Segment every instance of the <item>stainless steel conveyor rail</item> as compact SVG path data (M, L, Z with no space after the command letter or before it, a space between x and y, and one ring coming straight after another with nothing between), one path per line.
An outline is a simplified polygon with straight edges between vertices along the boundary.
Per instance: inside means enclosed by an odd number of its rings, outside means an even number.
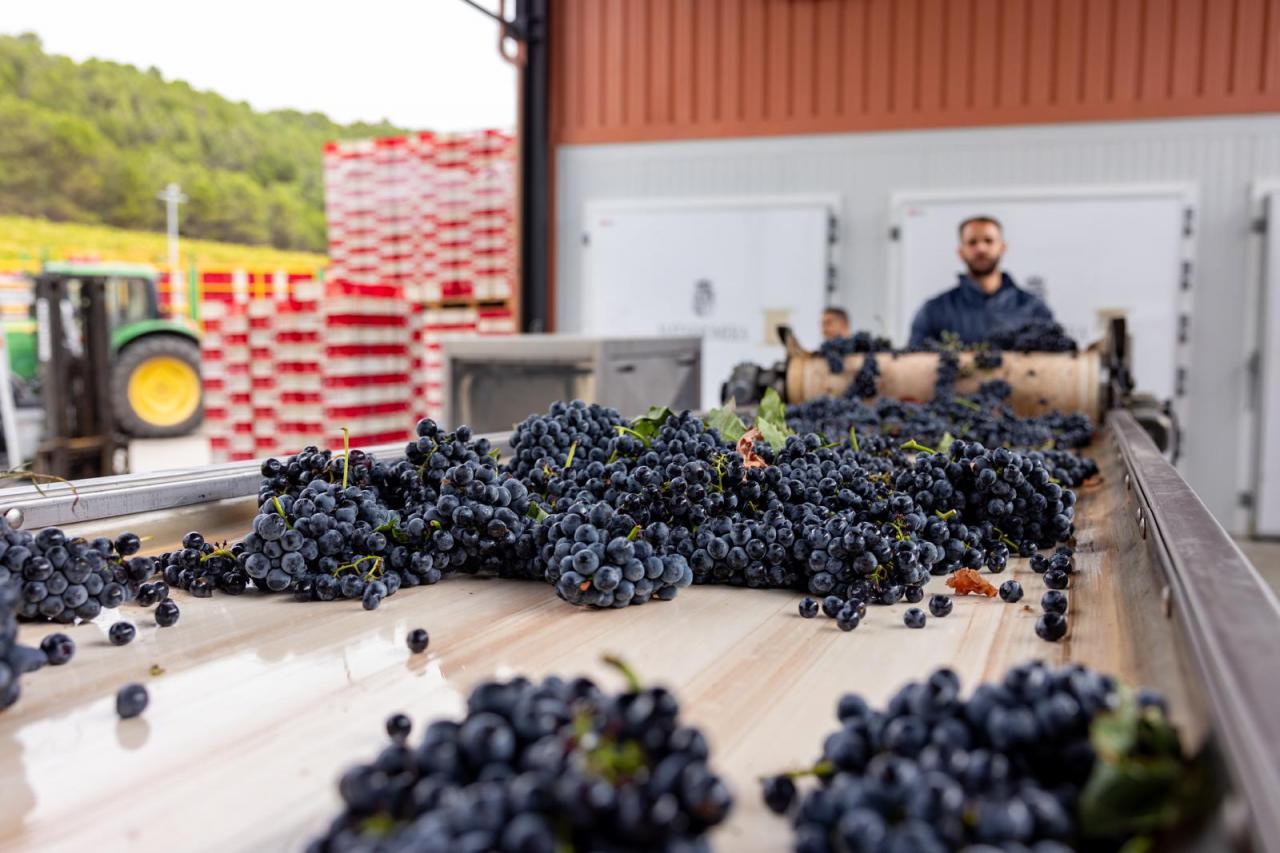
M1280 676L1280 601L1246 557L1129 412L1115 409L1106 416L1108 431L1124 461L1134 521L1165 580L1166 616L1174 621L1189 650L1211 708L1214 734L1233 782L1230 801L1248 807L1248 819L1226 827L1240 847L1280 852Z
M120 475L76 481L72 484L53 482L13 485L0 489L0 511L13 525L29 529L99 520L124 515L173 509L203 503L255 495L259 485L261 460L226 463L145 474ZM387 461L403 458L406 442L400 442L361 449ZM511 432L485 434L493 445L507 452Z

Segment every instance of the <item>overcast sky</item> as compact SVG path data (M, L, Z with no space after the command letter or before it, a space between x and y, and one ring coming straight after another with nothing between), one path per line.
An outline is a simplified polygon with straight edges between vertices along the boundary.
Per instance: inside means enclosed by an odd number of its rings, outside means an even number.
M41 37L47 51L80 60L95 57L159 69L166 79L180 79L259 109L288 108L320 111L341 122L385 119L412 129L450 130L515 126L515 70L497 55L497 25L459 0L223 0L215 3L178 0L32 0L2 3L0 33L34 32ZM496 10L498 0L481 0Z

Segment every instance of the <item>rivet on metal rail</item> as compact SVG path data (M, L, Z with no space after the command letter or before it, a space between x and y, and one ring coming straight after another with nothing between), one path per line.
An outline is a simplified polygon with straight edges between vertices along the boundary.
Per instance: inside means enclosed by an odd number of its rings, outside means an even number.
M1162 587L1161 597L1162 605L1165 618L1168 619L1172 617L1172 600L1171 589L1167 586Z
M1126 491L1131 490L1131 475L1128 473L1126 473L1124 479L1124 483Z
M12 529L20 529L24 522L24 517L21 509L17 507L12 507L4 512L4 520Z
M1147 532L1147 527L1145 517L1139 509L1138 518L1138 527L1142 538L1145 539Z

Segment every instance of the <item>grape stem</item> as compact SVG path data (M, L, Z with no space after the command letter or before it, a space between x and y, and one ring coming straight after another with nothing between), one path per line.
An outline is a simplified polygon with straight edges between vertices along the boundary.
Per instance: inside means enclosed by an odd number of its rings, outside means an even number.
M287 528L292 529L292 525L289 521L287 515L280 502L278 496L273 496L272 499L277 512L285 521Z
M829 761L824 760L817 763L813 767L790 771L773 775L782 776L793 780L811 776L819 777L831 775L835 769L833 764ZM771 777L767 776L758 777L762 783Z
M344 492L348 484L349 462L349 427L342 427L343 439L343 480L342 485Z
M603 662L619 671L624 676L631 691L637 693L643 689L641 680L632 668L624 661L619 657L615 655L604 655Z
M908 451L921 452L925 452L935 456L939 452L932 448L926 446L913 439L912 439L900 445L900 449Z

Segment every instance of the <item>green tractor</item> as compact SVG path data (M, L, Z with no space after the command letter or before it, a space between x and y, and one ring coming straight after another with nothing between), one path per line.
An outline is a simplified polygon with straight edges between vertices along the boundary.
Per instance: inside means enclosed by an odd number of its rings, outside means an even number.
M193 322L184 318L164 316L157 300L157 271L147 265L117 263L46 263L39 277L63 279L72 290L80 283L105 286L113 356L110 378L117 424L122 431L134 437L167 437L183 435L195 430L203 421L203 394L200 373L199 329ZM35 319L5 323L4 331L10 356L11 373L18 387L34 388L40 379ZM19 399L31 396L20 392Z

